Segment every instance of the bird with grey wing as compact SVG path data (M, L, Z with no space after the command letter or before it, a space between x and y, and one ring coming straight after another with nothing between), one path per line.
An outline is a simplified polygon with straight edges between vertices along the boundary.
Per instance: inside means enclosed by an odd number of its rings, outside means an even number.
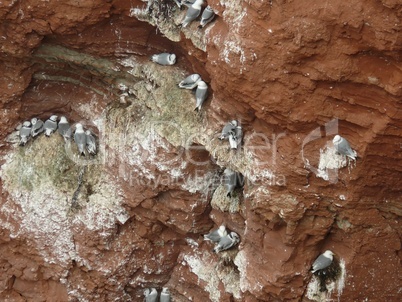
M325 269L331 265L333 260L333 256L334 254L332 251L328 250L327 250L317 258L312 265L311 269L312 273L315 273Z
M90 130L88 130L85 132L86 136L86 147L89 154L94 155L97 153L96 142L95 136L94 136Z
M195 111L200 111L203 103L207 98L208 96L208 88L207 84L203 81L199 81L197 84L197 87L195 95L196 99L196 106Z
M208 5L204 10L202 14L200 24L198 27L200 29L204 27L214 19L215 15L215 13L211 7L211 6Z
M29 121L24 121L23 125L22 126L19 131L20 141L19 145L22 146L26 145L26 144L30 138L31 134L31 128L32 130L31 122Z
M228 197L232 197L232 194L237 184L237 173L234 171L228 168L227 167L224 171L223 178L223 182L226 189L226 196Z
M44 125L45 134L48 138L53 132L55 132L57 128L57 115L53 115L47 120L46 121Z
M243 133L242 128L240 125L237 125L234 130L230 133L229 138L230 148L233 149L237 149L240 145L241 147L241 142L243 137Z
M227 250L238 244L240 242L240 238L237 233L233 232L231 232L231 233L221 238L218 244L214 247L213 251L216 253L226 250Z
M31 134L32 138L36 137L38 135L43 132L44 132L44 125L43 121L37 118L32 118L31 121L32 126L31 130Z
M335 135L335 136L333 139L333 143L336 150L339 154L346 156L352 159L352 160L356 160L357 154L355 151L353 151L349 143L346 139L339 135Z
M169 302L171 301L171 297L169 289L167 287L163 287L160 295L160 302Z
M215 243L219 243L220 239L225 236L227 235L226 227L223 225L222 225L217 229L212 231L208 234L204 235L204 240L208 240L213 242Z
M158 294L156 289L154 288L146 288L144 292L145 299L143 300L146 302L157 302Z
M78 148L80 155L84 155L85 157L85 150L87 141L86 140L86 135L83 129L83 128L82 124L78 123L75 125L76 129L74 135L74 140Z
M181 24L182 27L185 27L193 21L197 19L201 12L201 6L203 5L204 1L202 0L196 0L188 9L185 17L182 23Z
M155 54L151 56L151 61L161 65L169 66L170 65L174 65L176 62L176 56L175 54L167 53L162 53L158 54Z
M233 121L229 122L223 127L222 132L219 138L221 140L228 139L230 135L230 134L234 133L237 126L238 126L238 122L235 120L231 120Z
M65 142L69 141L71 139L72 131L70 125L65 116L63 116L60 118L60 122L58 124L58 131L60 135L64 138Z
M198 74L191 74L183 80L178 84L179 88L192 90L193 89L196 87L197 87L199 81L200 82L202 80L200 75Z

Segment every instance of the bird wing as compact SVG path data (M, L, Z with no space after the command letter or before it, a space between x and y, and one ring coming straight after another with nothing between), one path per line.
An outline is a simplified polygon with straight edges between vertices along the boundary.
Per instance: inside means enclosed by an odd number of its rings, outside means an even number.
M320 255L314 262L312 266L313 272L323 269L329 266L332 262L332 260L331 259L324 256L325 255Z

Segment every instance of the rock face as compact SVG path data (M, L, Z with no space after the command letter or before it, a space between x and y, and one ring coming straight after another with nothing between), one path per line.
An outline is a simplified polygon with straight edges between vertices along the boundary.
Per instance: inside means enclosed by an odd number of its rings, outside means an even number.
M174 301L321 301L328 299L351 301L399 301L401 273L402 114L401 29L402 6L399 1L356 0L345 6L343 1L207 1L218 16L201 31L197 20L185 28L178 27L186 13L172 1L37 1L17 0L0 3L1 31L0 132L1 180L0 221L0 301L141 301L144 288L168 286ZM95 131L100 144L97 157L83 158L78 156L74 143L67 143L56 133L49 138L41 136L22 147L18 146L17 124L35 116L45 120L52 114L67 116L72 124L79 122ZM338 279L321 292L316 278L308 271L315 258L326 249L332 250L340 269ZM218 254L212 253L213 243L202 241L202 235L222 224L241 236L240 246ZM210 95L199 115L194 112L195 98L191 91L178 89L177 83L190 73L199 73L209 86ZM243 149L229 151L229 143L217 139L224 124L233 119L240 120L244 133ZM228 197L220 179L226 166L245 176L245 184ZM332 138L336 133L346 137L359 157L356 162L350 162L333 151ZM162 52L175 52L179 62L174 66L159 66L149 61L149 55Z

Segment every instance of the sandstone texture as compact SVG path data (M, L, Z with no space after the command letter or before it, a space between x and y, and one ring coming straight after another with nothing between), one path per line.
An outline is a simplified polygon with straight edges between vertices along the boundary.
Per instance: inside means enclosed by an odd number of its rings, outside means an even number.
M395 0L301 1L213 0L205 1L217 14L215 21L198 30L199 20L182 29L180 24L186 13L171 0L89 0L73 1L7 0L0 2L0 116L2 125L0 133L0 301L143 301L143 289L169 287L173 301L399 301L402 296L401 246L402 186L402 3ZM49 138L41 136L22 147L18 146L17 126L33 116L46 120L52 114L67 116L72 124L79 122L97 134L100 151L96 157L79 158L74 143L66 143L57 133ZM324 292L309 270L316 257L327 249L334 251L339 272ZM222 224L240 235L240 245L218 254L212 252L213 244L203 240L203 235ZM200 113L194 112L195 98L191 91L178 89L177 84L190 73L199 73L209 86L209 96ZM228 142L217 139L222 127L233 118L241 122L244 133L242 150L230 150ZM241 173L246 182L229 197L220 179L226 167ZM335 152L332 142L335 133L346 137L358 155L357 161L350 161ZM178 59L174 66L160 66L151 62L148 57L159 52L174 52Z

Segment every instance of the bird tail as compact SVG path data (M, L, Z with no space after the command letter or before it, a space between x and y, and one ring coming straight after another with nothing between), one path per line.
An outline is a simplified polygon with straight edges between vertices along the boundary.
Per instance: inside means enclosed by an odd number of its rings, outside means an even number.
M52 132L50 129L46 129L45 134L48 138L51 134Z
M232 197L232 196L231 192L228 192L226 196L230 198Z
M204 27L201 25L200 25L196 28L201 29Z
M27 139L25 138L21 138L19 145L20 146L25 146L27 142Z
M199 113L201 109L201 106L198 106L193 110L196 111Z

